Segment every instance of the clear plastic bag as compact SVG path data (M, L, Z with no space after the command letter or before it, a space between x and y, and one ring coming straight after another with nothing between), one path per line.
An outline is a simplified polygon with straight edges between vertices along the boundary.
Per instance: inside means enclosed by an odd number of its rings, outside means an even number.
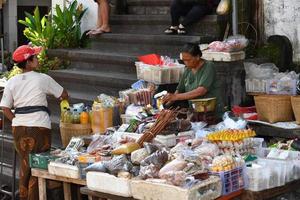
M279 72L279 70L274 63L266 63L259 65L258 65L254 63L246 62L245 61L244 66L246 73L246 78L249 79L263 79L265 80L273 78L275 74Z

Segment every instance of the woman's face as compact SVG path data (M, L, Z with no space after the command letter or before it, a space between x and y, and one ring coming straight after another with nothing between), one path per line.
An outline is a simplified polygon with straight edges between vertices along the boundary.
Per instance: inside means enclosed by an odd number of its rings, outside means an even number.
M200 57L198 56L193 56L189 53L183 52L181 54L181 58L184 63L187 67L191 69L195 68L199 65Z

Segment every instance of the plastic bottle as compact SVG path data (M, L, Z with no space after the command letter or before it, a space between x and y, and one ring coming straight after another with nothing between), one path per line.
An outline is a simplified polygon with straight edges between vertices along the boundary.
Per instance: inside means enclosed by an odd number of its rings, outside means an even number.
M80 122L80 116L78 112L77 113L77 109L74 109L72 114L73 116L73 123L75 124L79 124Z
M65 122L64 119L65 121L64 116L65 112L67 111L67 107L64 107L61 111L61 121L64 122Z
M62 100L60 104L61 113L62 112L66 109L69 108L70 108L69 103L67 100Z
M80 123L83 124L88 124L89 122L89 116L88 111L87 113L85 109L82 113L81 111L80 118Z
M64 112L63 121L65 123L72 123L73 120L71 110L70 112L70 108L66 108L68 109Z

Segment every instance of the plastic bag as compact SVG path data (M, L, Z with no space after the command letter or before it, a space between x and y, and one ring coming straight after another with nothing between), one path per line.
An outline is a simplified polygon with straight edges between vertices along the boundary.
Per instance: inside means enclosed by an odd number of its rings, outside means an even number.
M230 0L221 0L218 6L216 11L218 15L225 15L229 13L230 9Z
M141 163L142 166L146 166L152 164L158 168L159 170L162 166L166 165L165 164L168 160L168 153L166 151L162 150L163 151L157 151L144 159Z
M93 171L106 173L107 172L107 168L105 166L103 162L97 162L93 164L84 169L86 172Z
M149 155L146 149L144 148L140 149L139 149L131 153L131 159L132 163L139 165L148 155L149 157Z
M103 162L105 167L111 175L112 174L116 175L121 171L129 171L131 170L133 166L128 160L125 155L120 155L122 156L115 156L112 160L104 162Z
M87 153L95 153L93 152L104 150L110 148L110 144L109 146L111 139L111 136L101 135L93 135L93 137L92 141L89 145L87 149Z
M219 122L221 123L217 124L216 129L219 130L232 129L236 129L240 130L241 129L245 129L247 125L247 121L244 119L239 117L235 117L233 113L229 112L225 112L223 116L223 122Z
M132 143L127 143L122 145L118 147L112 151L112 154L116 155L125 154L129 154L134 151L141 148L138 143L136 143L130 142Z
M247 79L265 79L263 80L271 79L273 78L275 74L279 72L279 70L274 63L265 63L260 65L254 64L256 63L245 62L244 65L245 70Z
M219 153L219 147L217 145L210 143L205 143L201 145L194 149L194 152L200 156L207 156L214 157L218 155Z
M155 166L155 165L151 164L147 166L143 166L140 168L139 175L142 179L154 178L158 178L159 169Z
M244 37L246 36L240 35L234 35L236 36L231 36L227 38L224 42L228 45L229 51L230 52L235 52L240 51L247 47L247 46L249 42L247 38Z
M187 174L185 172L181 171L171 171L166 173L161 177L160 178L167 180L167 183L173 185L177 186L181 186L186 183L185 182L185 181L187 177Z
M185 160L181 159L176 159L172 161L164 166L159 172L159 177L161 178L169 172L172 171L182 171L186 166L187 168L187 164L188 164Z

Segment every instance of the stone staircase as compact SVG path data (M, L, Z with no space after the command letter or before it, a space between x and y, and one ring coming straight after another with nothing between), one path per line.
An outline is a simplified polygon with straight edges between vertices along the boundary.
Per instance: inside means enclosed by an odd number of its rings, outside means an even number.
M170 24L170 20L169 9L171 0L127 0L127 14L117 15L112 14L110 22L112 29L112 33L91 37L89 47L85 49L57 49L48 51L51 57L57 56L62 59L69 60L71 64L68 69L52 71L49 74L65 88L69 91L71 103L83 102L91 105L93 99L101 93L118 96L118 91L129 88L131 84L137 80L134 62L137 60L137 56L152 53L156 53L177 58L181 47L187 42L193 42L206 43L222 37L225 23L226 23L226 17L219 17L216 15L208 15L198 23L192 26L189 31L189 35L183 36L167 36L162 33ZM58 124L59 120L59 110L58 101L53 98L49 98L49 106L52 112L53 130L53 141L54 145L60 145L59 130Z

